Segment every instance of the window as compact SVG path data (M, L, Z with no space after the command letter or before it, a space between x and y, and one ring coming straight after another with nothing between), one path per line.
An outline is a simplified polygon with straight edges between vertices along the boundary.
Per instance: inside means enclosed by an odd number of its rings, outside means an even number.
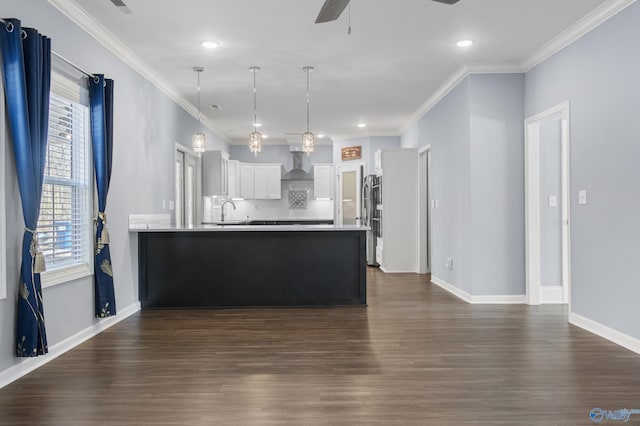
M92 199L92 186L90 158L90 129L88 101L88 89L53 73L52 79L50 103L48 141L40 213L37 232L39 245L46 259L47 271L41 276L45 287L92 274L92 249L93 245L91 213Z

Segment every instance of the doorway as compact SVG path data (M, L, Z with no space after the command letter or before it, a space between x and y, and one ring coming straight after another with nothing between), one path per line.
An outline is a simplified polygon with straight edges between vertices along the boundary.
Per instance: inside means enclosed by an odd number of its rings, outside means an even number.
M533 305L551 303L570 304L570 234L569 211L570 184L569 179L570 119L569 101L527 119L525 123L525 175L526 269L526 299L528 304Z
M431 273L431 225L432 221L430 208L431 190L431 145L429 144L419 150L418 190L419 192L418 233L418 274L427 274Z
M199 193L198 176L200 176L200 171L198 158L196 154L181 146L177 146L175 157L175 196L176 200L175 207L175 218L176 226L181 227L192 227L198 223L198 205Z
M360 195L361 191L363 171L363 165L360 163L351 165L339 165L337 168L337 196L338 201L336 204L336 213L337 223L339 226L346 225L360 225L361 199Z

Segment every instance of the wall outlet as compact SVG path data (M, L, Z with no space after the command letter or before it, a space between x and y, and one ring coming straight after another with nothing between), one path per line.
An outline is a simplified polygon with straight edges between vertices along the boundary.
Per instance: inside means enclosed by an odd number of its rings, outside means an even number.
M445 261L445 268L451 270L453 269L453 259L451 258L447 258Z

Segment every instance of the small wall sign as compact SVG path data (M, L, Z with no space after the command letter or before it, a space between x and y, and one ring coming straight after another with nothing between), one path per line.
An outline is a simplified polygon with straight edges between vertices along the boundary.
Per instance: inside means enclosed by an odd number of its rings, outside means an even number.
M345 161L361 159L361 146L354 146L350 147L345 147L341 149L341 155L342 161Z

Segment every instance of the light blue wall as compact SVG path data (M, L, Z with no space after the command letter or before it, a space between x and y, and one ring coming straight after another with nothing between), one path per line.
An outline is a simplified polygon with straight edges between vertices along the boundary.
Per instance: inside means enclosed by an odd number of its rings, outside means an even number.
M109 225L117 307L122 310L138 301L137 275L137 238L128 232L128 214L133 213L170 213L162 210L162 200L173 200L175 142L190 146L191 135L196 128L198 122L156 88L62 15L45 0L33 0L26 2L0 0L0 7L3 17L15 17L22 20L23 25L37 28L52 39L52 49L89 72L102 72L115 80L115 90L113 171L107 210ZM7 266L8 298L0 302L0 374L22 361L14 357L15 309L19 267L18 252L23 227L12 153L8 148L6 164L2 165L2 172L6 174L7 254ZM93 315L93 285L91 277L44 289L45 315L50 347L98 322ZM207 131L208 149L229 149L226 144Z
M471 234L470 163L470 125L469 78L466 78L441 101L430 110L402 136L401 143L403 148L418 148L431 143L432 157L432 199L438 200L439 208L432 210L432 258L431 267L433 275L448 282L468 293L472 293L472 281L470 241ZM452 258L454 267L450 270L445 268L446 258Z
M342 139L334 140L333 145L333 163L337 164L346 163L344 164L360 162L364 163L365 175L371 174L375 173L374 156L375 152L380 149L396 149L400 147L400 137L394 136L368 136L349 139ZM341 152L342 147L361 146L362 159L358 160L342 161Z
M640 119L640 57L637 53L636 41L640 39L640 2L634 4L526 74L526 115L531 116L567 100L571 103L571 299L573 312L633 337L640 338L640 289L637 278L637 265L640 258L640 223L638 216L640 201L638 186L640 179ZM588 205L577 205L577 190L588 190Z
M470 156L471 234L470 244L472 255L471 267L473 295L522 295L525 291L525 279L524 186L524 141L523 132L524 110L524 76L520 74L476 74L470 76L470 116L471 152Z
M230 159L248 163L282 163L286 171L292 170L293 160L289 145L264 145L261 152L256 156L250 152L248 146L242 145L230 145L229 148ZM309 173L313 163L333 163L333 147L330 145L316 145L314 152L309 155L303 155L303 169Z
M432 198L438 201L439 208L432 210L432 274L472 295L524 295L524 190L523 133L524 77L520 74L485 74L468 76L402 136L402 147L420 147L430 144L432 152ZM445 260L453 258L453 270L445 269Z

